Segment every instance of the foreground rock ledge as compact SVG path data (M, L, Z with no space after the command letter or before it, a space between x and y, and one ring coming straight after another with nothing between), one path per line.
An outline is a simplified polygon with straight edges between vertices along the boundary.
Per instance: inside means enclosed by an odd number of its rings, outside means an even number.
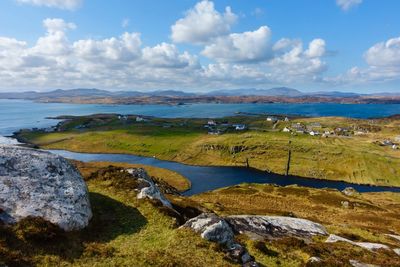
M30 216L42 218L57 225L66 231L77 230L81 229L87 226L92 214L89 199L87 187L79 172L65 159L59 156L44 151L14 146L0 145L0 220L8 224L17 222L23 218Z

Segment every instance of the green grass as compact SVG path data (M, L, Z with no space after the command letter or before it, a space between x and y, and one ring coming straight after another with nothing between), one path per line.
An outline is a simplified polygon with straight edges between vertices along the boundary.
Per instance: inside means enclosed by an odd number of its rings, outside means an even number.
M37 132L26 132L20 135L25 139L44 148L64 149L74 151L96 153L126 153L159 158L165 160L172 160L197 165L214 165L245 166L247 159L251 167L281 174L285 174L290 139L290 148L292 152L290 174L299 176L335 180L341 180L354 183L400 186L400 150L396 151L389 148L376 145L373 141L393 137L400 128L396 121L378 120L379 132L372 132L366 136L355 136L351 138L339 137L322 138L305 135L292 136L279 130L293 122L280 122L278 126L278 131L273 130L271 125L258 117L236 117L223 119L232 122L242 121L258 129L245 132L229 131L225 134L220 136L210 136L202 126L205 120L195 119L191 120L185 119L154 119L151 123L119 124L112 122L108 124L95 125L88 130L80 131L68 129L64 132L49 133ZM324 129L333 129L338 126L345 127L368 124L368 121L339 118L296 119L306 124L315 120L324 125ZM174 126L170 128L161 127L166 123ZM239 150L234 152L235 148Z
M9 266L206 266L235 266L224 259L224 255L217 245L206 241L192 231L177 229L176 221L147 201L140 201L136 199L136 193L128 188L121 187L121 177L114 182L109 179L91 179L87 181L93 213L93 217L88 227L82 231L67 233L63 233L53 230L53 226L41 221L28 219L12 227L0 226L0 266L2 262ZM46 240L43 236L49 236ZM55 235L50 235L53 231Z
M136 199L136 193L132 189L133 181L117 169L109 168L107 163L75 163L89 186L93 217L88 227L81 231L66 233L42 220L29 218L11 227L0 226L0 263L11 266L238 266L226 259L221 247L211 242L207 242L194 232L177 228L177 221L149 201ZM400 233L400 194L390 193L373 193L345 196L336 190L324 190L293 186L285 187L255 184L244 184L213 191L190 197L168 195L172 202L188 209L192 207L215 212L220 215L243 214L276 215L288 215L310 219L327 227L328 231L356 241L379 242L394 248L399 247L400 243L384 235L388 233ZM399 266L399 258L393 252L383 251L371 252L343 243L328 244L324 243L324 238L316 238L306 243L302 240L287 238L272 240L254 240L240 234L237 239L263 266L303 266L311 256L322 257L323 266L347 266L349 259L353 259L382 266ZM349 201L349 209L342 207L341 201ZM110 171L101 176L103 168ZM159 178L166 173L158 171Z

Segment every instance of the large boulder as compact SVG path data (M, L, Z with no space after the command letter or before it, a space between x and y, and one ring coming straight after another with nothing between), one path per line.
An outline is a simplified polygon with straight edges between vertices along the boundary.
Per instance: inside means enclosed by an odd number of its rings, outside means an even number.
M200 234L202 238L214 242L225 245L230 246L234 243L234 234L232 230L225 220L216 215L212 213L203 213L196 217L191 219L185 223L182 227L191 229Z
M59 156L44 151L21 147L0 145L0 220L8 224L17 222L21 219L29 216L42 218L57 225L66 231L77 230L81 229L87 226L92 214L89 199L87 187L79 172L65 159Z
M268 216L246 215L237 215L235 216L227 216L225 219L231 226L234 231L241 234L245 234L255 238L259 237L266 238L276 238L288 236L303 238L308 238L317 235L326 235L328 234L325 228L320 224L304 219L280 216Z

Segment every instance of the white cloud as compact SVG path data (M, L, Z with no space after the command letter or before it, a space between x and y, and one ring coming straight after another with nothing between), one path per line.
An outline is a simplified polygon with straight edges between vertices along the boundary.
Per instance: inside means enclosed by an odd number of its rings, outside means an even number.
M62 31L62 32L70 29L75 29L76 27L77 26L73 23L66 23L63 19L55 18L48 18L43 21L44 28L45 27L49 33L59 32Z
M400 80L400 37L387 40L387 41L378 43L369 48L364 54L364 58L368 66L363 68L359 67L352 67L347 73L339 75L335 77L329 77L325 79L330 82L342 84L364 84L373 82L376 83L380 83L389 81Z
M222 62L214 64L210 64L204 68L204 75L210 83L217 87L227 83L249 87L250 86L264 86L267 84L278 84L289 85L294 83L299 84L304 84L323 81L322 75L327 68L326 63L321 59L325 54L325 41L318 39L312 40L305 51L301 40L281 39L271 47L272 54L270 59L253 64L233 63Z
M28 4L38 6L42 6L55 8L73 10L77 8L82 5L83 0L15 0L19 3L24 4Z
M194 8L189 10L184 18L178 20L171 28L172 33L171 36L172 40L176 43L186 43L203 44L211 41L212 39L229 33L231 26L237 21L237 16L232 12L230 7L226 7L224 15L215 10L213 2L204 0L196 4Z
M122 21L121 26L124 28L128 27L130 23L130 19L128 18L124 18Z
M305 55L311 58L313 58L320 57L324 55L326 51L325 50L325 41L322 39L314 39L311 43L310 41L309 48L305 51Z
M336 0L336 3L342 10L347 11L354 7L355 7L361 4L363 0Z
M368 49L368 51L364 55L367 63L372 66L381 67L400 67L400 37L390 39L385 42L381 42L375 45Z
M230 35L217 38L213 43L206 46L202 52L202 55L220 62L255 62L263 60L271 56L270 53L270 45L269 43L271 35L271 30L266 26L261 26L258 30L250 32L236 33L230 34Z
M263 16L265 13L265 12L262 8L258 7L254 9L252 13L252 15L259 18Z
M3 88L20 88L29 89L52 88L91 87L98 87L115 89L140 88L155 88L175 86L179 80L179 85L189 87L200 74L197 74L201 69L196 57L191 55L187 52L180 53L176 45L164 43L151 47L142 47L140 33L124 33L118 37L112 37L99 40L91 39L82 39L71 43L67 37L67 31L77 27L60 19L47 19L42 21L47 33L38 39L36 44L30 47L24 42L12 38L0 37L0 78Z
M76 41L73 45L74 51L80 58L88 60L96 60L105 61L109 60L116 61L127 62L139 57L141 54L141 41L139 33L126 33L117 38L113 37L108 39L99 40L95 40L89 39Z
M155 67L178 68L186 67L196 65L198 65L197 58L193 56L186 52L181 55L176 47L176 46L172 44L163 43L152 47L147 47L143 49L143 60L148 64Z

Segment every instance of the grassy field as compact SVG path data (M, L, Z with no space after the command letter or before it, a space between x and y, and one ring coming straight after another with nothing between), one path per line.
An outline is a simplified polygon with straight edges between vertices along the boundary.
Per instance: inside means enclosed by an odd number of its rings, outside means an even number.
M173 187L177 189L178 191L183 192L190 189L191 185L190 181L186 178L179 174L170 170L165 169L151 166L147 165L137 164L133 164L109 162L91 162L85 163L77 161L74 161L74 163L78 168L84 177L88 177L92 173L101 168L104 168L109 166L113 166L125 168L141 168L145 169L149 176L154 178L157 180L162 180Z
M244 184L237 186L221 189L190 197L193 202L201 203L218 214L223 215L250 214L292 216L300 218L305 218L323 224L329 232L356 241L383 243L395 248L400 246L400 242L396 241L384 234L400 233L400 195L395 193L365 193L352 196L346 196L336 190L321 190L295 186L279 187L271 185ZM288 238L271 241L260 241L250 240L243 237L243 241L252 255L256 256L257 260L266 266L303 266L310 256L316 256L322 258L324 262L316 266L349 266L349 260L355 259L361 262L383 266L400 266L400 257L386 251L370 252L344 243L332 244L326 244L317 239L312 243L306 244L299 240ZM343 206L342 202L349 202L348 207Z
M135 191L130 188L129 183L116 185L112 180L88 179L90 175L104 164L77 164L87 182L93 213L93 217L87 229L66 234L40 220L28 219L10 228L0 225L0 264L4 263L8 266L111 266L235 266L223 258L224 254L217 245L204 241L201 237L189 230L178 230L175 219L171 218L149 202L137 200ZM155 172L159 177L161 172Z
M45 222L37 219L27 219L11 227L0 226L0 266L3 262L8 266L172 266L240 266L227 259L223 249L214 243L205 241L196 233L178 228L177 221L157 206L146 200L137 200L135 192L132 188L132 179L121 176L104 176L92 175L110 167L108 163L75 163L87 182L94 216L87 228L79 232L65 233ZM329 232L357 241L380 242L393 248L400 247L399 242L384 234L400 234L400 195L392 193L371 193L346 196L335 190L321 190L294 186L280 187L270 185L244 184L190 197L166 195L173 203L182 207L199 207L222 215L239 214L284 215L310 219L326 226ZM304 266L310 257L315 256L320 257L323 261L320 266L349 266L350 259L382 266L400 266L400 258L392 252L381 250L372 252L344 243L325 244L323 238L315 238L308 242L292 238L286 238L274 240L254 240L240 235L236 238L243 244L262 266ZM155 169L153 175L162 179L164 172ZM343 200L348 202L347 207L343 206Z
M153 118L146 122L121 122L115 118L103 119L87 117L70 120L63 124L60 132L48 133L37 131L23 131L19 136L26 140L43 148L62 149L80 152L101 153L125 153L146 156L198 165L212 165L245 166L247 161L251 167L281 174L285 174L289 148L291 152L290 174L306 177L318 178L368 184L400 186L400 150L394 150L387 146L379 146L375 142L393 138L400 135L400 119L359 120L340 118L294 118L289 122L281 121L274 125L263 118L255 116L237 117L219 119L218 123L244 123L249 126L249 130L242 132L229 130L222 135L208 135L203 126L208 120L194 119L159 119ZM309 135L284 133L280 130L298 122L304 124L321 123L321 131L331 131L338 127L358 128L367 129L368 132L362 135L342 136L335 136L327 138L315 137ZM80 125L85 125L84 129L76 129Z

